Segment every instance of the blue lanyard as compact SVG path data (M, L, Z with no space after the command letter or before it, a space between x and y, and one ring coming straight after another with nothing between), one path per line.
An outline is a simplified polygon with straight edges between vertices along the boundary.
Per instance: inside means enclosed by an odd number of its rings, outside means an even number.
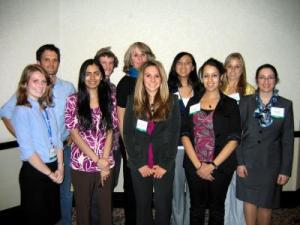
M45 120L48 132L48 136L52 147L53 145L52 136L52 132L50 122L48 113L46 109L44 109L44 111L42 113L44 120Z

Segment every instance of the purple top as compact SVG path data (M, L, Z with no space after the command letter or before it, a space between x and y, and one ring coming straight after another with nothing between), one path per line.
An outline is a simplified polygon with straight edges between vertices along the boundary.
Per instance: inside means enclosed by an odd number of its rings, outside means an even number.
M207 113L202 110L201 111L193 115L193 121L194 125L193 129L194 135L194 146L197 156L200 161L207 162L211 162L214 160L214 156L215 138L213 127L213 111Z
M91 109L93 125L98 129L91 129L83 131L80 130L77 115L77 95L73 94L68 97L67 100L65 112L65 122L66 128L70 131L77 128L81 137L96 154L100 158L102 157L105 143L106 141L106 134L105 127L101 126L99 129L99 124L101 121L102 114L99 107L97 108ZM72 169L81 171L90 172L96 172L100 170L94 162L80 150L78 146L73 142L71 146L71 165ZM111 115L112 113L112 124L114 130L118 123L116 109L116 99L112 94L112 103L113 105ZM114 165L113 153L111 150L110 153L109 160L111 164L111 169Z
M152 143L149 144L148 153L148 162L147 162L149 167L152 168L154 164L154 160L153 149ZM148 123L147 130L147 134L151 136L154 130L155 126L154 122L153 121L149 121Z

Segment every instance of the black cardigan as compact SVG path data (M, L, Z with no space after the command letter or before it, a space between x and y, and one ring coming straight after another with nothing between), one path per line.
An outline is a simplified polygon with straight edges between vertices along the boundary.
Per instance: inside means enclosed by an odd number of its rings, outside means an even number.
M127 102L124 119L123 132L125 148L128 155L128 166L133 169L138 169L143 166L147 165L149 144L152 143L153 148L154 162L155 165L158 165L167 170L168 170L174 165L177 149L177 143L179 138L180 128L180 113L178 103L177 96L172 95L172 106L169 117L166 121L155 123L155 127L153 132L150 137L146 132L139 131L136 127L137 123L137 118L133 110L133 97L134 96L130 95ZM142 118L138 118L147 121L146 117Z
M215 137L215 141L214 158L218 155L225 145L231 140L235 140L239 142L241 135L241 127L240 114L238 106L235 100L221 93L220 94L220 99L215 109L213 116L213 126ZM181 135L179 136L188 136L194 147L193 120L193 115L189 115L189 110L192 105L199 103L203 95L196 95L191 98L187 105L185 114L182 120ZM236 168L237 163L235 151L219 166L218 170L221 170L226 173L232 173ZM184 162L184 167L188 169L195 169L195 168L190 160L187 155L185 155Z

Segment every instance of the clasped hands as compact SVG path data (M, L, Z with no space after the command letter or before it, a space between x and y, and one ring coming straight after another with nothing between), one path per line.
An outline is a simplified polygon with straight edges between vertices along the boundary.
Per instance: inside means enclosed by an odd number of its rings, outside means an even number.
M64 169L63 164L62 166L58 166L57 170L55 172L51 172L48 176L54 183L61 184L63 182L64 174Z
M100 185L103 186L105 181L109 178L110 172L110 165L111 165L108 158L103 158L105 157L101 158L97 161L97 167L101 170L100 173Z
M146 177L153 176L153 178L160 179L163 177L163 176L167 171L163 168L158 165L154 165L153 168L151 168L147 165L140 167L138 170L140 173L142 177Z
M201 166L196 171L197 175L201 177L201 178L205 180L212 181L214 180L214 176L213 178L212 174L214 170L215 169L213 165L208 163L202 162L201 161Z

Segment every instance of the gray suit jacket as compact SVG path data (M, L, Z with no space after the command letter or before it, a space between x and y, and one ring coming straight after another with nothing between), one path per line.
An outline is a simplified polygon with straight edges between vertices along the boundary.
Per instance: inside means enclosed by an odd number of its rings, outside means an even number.
M291 175L293 157L294 141L294 131L293 110L291 101L279 96L278 101L274 107L284 108L284 118L275 118L272 124L268 127L264 128L259 126L257 119L255 119L253 115L256 107L255 95L250 95L242 98L240 102L240 108L242 128L242 135L241 142L236 151L239 165L244 165L253 169L262 170L268 170L272 173L277 173L289 176Z

